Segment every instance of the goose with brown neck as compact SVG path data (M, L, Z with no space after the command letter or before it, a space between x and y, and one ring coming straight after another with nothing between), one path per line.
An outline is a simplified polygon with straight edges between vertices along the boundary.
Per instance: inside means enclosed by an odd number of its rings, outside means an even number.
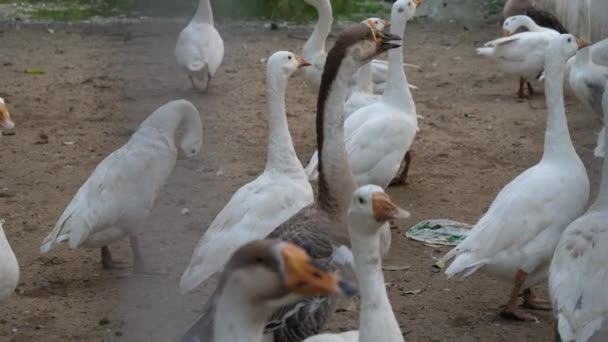
M347 212L351 197L355 189L355 183L348 161L344 142L343 123L343 107L349 82L359 67L381 53L400 46L390 41L401 40L398 36L381 32L372 32L365 24L356 24L345 29L338 37L333 48L329 51L322 78L317 104L317 140L320 159L319 191L315 203L305 208L274 230L268 237L293 243L303 248L313 258L327 261L335 267L352 268L352 255L348 255L350 243L347 227ZM290 307L279 310L272 316L267 327L266 336L277 341L299 341L318 332L333 312L337 296L322 296L299 302ZM208 306L203 315L191 329L188 336L197 336L207 339L213 335L209 322L212 316L209 312L214 310L212 306ZM182 341L196 341L194 338Z
M222 62L224 53L224 47L223 40L214 26L214 20L210 0L200 0L196 13L190 22L179 35L175 50L175 55L178 65L188 76L194 89L203 92L207 92L211 80L214 76Z
M47 253L64 241L68 241L70 248L100 248L103 268L115 268L107 245L129 235L134 261L134 270L138 273L144 273L144 262L139 249L138 235L162 187L171 173L176 163L178 152L187 157L193 157L199 154L202 143L202 124L199 112L190 102L183 100L170 102L160 107L143 122L127 143L101 161L70 202L51 232L44 240L40 248L42 254ZM176 142L176 131L182 126L185 132Z

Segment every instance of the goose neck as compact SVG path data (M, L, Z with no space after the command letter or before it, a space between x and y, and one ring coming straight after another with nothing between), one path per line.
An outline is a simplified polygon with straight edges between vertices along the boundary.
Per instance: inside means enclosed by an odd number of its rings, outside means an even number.
M358 72L357 81L357 86L358 90L368 93L373 93L373 83L372 68L371 63L367 63L361 67Z
M545 135L544 150L543 158L552 157L577 156L570 137L564 105L563 88L563 83L565 72L565 62L561 61L559 57L548 52L545 65L546 78L545 83L545 90L548 114L547 121L547 126Z
M596 201L592 206L592 208L597 208L608 209L608 155L603 158L602 174L600 186ZM608 130L604 125L604 132L605 146L608 146ZM608 109L605 109L604 123L607 123L608 115Z
M589 64L592 62L591 55L591 47L585 47L585 48L578 50L574 59L574 64L577 66L584 66Z
M203 127L199 114L195 107L190 103L184 100L177 100L160 108L149 116L141 125L141 127L149 127L154 129L161 134L165 136L174 143L176 130L181 126L184 130L182 135L178 143L179 147L183 149L189 147L193 142L202 141Z
M266 321L270 312L263 306L251 302L237 285L226 284L218 301L217 308L213 322L214 326L214 342L257 342L261 341Z
M404 112L415 114L415 105L409 89L407 80L403 65L404 57L404 50L403 46L400 48L392 49L388 51L388 76L383 96L384 100L403 109ZM406 21L398 18L391 18L392 25L391 26L391 33L402 37L401 44L403 45L406 25Z
M315 6L318 14L318 20L313 31L313 32L303 47L303 57L310 60L312 62L314 56L325 51L325 44L326 40L329 35L333 21L331 4L328 0L319 2L318 6Z
M360 341L388 341L392 342L403 341L402 335L389 301L381 265L380 242L379 230L371 233L369 228L361 227L353 229L357 225L361 225L362 220L356 221L349 219L349 229L353 254L355 262L355 267L361 299L360 324ZM383 329L375 329L380 326Z
M285 97L287 82L287 77L278 77L272 73L268 73L267 78L267 88L266 92L267 96L269 137L268 138L268 153L265 171L280 170L284 172L291 171L303 173L302 166L297 157L289 130L286 114Z
M334 56L330 54L323 74L317 104L317 120L316 124L319 165L318 191L317 202L320 208L329 214L338 217L345 217L349 206L350 199L356 188L356 184L349 163L344 140L344 104L349 83L357 69L349 64L345 65L342 61L343 56Z
M200 0L199 3L196 13L193 19L193 21L201 22L206 23L212 25L214 25L214 19L212 10L210 2L210 0Z

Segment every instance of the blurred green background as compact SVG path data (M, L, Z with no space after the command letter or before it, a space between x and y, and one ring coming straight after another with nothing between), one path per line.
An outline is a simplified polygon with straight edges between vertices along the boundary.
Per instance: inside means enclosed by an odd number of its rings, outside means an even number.
M139 15L170 17L180 16L187 17L193 14L198 4L198 0L0 0L0 4L14 3L18 5L17 13L40 19L48 19L62 21L75 21L87 19L94 16ZM211 0L216 17L220 20L225 19L266 19L304 22L315 18L316 14L313 8L302 0ZM377 13L383 13L390 4L382 0L331 0L335 17L355 17L364 13L368 16Z

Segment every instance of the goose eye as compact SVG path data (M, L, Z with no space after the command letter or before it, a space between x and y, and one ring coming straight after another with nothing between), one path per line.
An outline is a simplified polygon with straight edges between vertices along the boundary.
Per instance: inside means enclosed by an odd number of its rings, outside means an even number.
M361 197L360 198L359 196L358 201L360 204L365 204L365 200Z
M192 149L191 152L193 154L197 153L196 152L196 149Z
M568 38L567 42L568 41L570 43L572 41L571 38Z
M292 56L288 56L288 59L291 60L292 58Z
M405 10L404 9L400 7L399 9L398 7L398 12L401 13Z

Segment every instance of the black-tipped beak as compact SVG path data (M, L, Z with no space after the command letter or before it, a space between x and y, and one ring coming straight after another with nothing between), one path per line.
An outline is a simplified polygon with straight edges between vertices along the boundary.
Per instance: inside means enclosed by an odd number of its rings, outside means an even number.
M350 297L354 296L358 293L358 289L354 286L348 282L341 279L338 283L338 287L339 287L343 295Z
M391 49L400 47L401 45L401 37L397 35L389 33L379 32L380 48L382 51L386 51Z

